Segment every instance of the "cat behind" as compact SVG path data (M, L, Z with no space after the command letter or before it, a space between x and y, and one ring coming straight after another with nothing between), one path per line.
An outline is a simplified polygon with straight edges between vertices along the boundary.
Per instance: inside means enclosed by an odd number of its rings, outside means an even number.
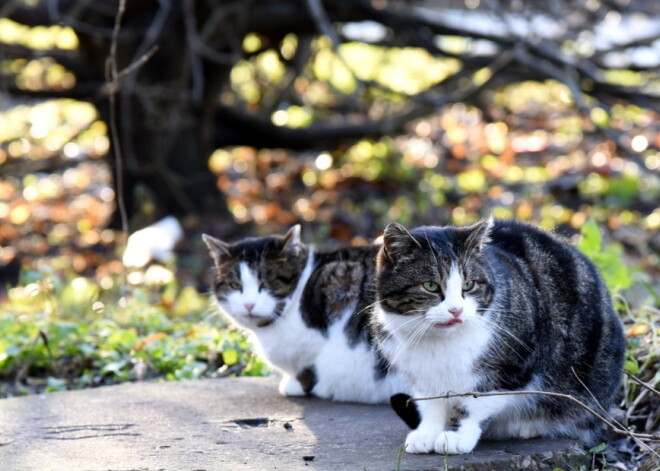
M598 411L609 408L619 381L624 352L624 340L620 322L613 310L609 294L594 265L567 243L538 228L518 222L488 219L469 227L422 227L409 232L399 224L391 224L385 231L384 244L378 256L377 281L377 304L372 320L377 331L380 349L389 362L407 378L414 396L425 397L454 393L535 390L569 394ZM442 399L416 402L421 422L406 438L406 451L413 453L469 453L483 435L492 438L572 437L594 445L601 437L602 425L584 410L563 399L537 395L500 396Z
M207 235L203 236L215 265L216 273L213 289L218 306L236 324L250 334L261 356L284 374L279 388L282 394L294 396L307 394L333 400L378 403L388 401L391 395L405 390L401 377L387 365L373 343L369 314L375 300L374 271L378 246L354 247L328 252L319 252L301 242L299 226L294 226L287 234L245 239L231 245Z

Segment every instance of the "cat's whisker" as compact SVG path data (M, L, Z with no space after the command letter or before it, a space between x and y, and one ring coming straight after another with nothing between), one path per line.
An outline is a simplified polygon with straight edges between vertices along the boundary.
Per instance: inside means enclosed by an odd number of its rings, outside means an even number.
M519 316L523 316L526 314L525 313L515 309L505 309L493 308L487 307L489 308L477 308L476 311L480 313L501 313L514 314Z
M479 319L478 322L481 322L497 330L497 332L505 334L510 338L514 340L522 346L526 350L531 353L533 351L527 343L523 341L503 326L481 316L475 319Z
M377 300L374 302L369 304L362 309L355 314L357 315L361 314L364 312L371 309L380 303L387 300L391 299L393 298L388 298L381 300Z
M400 331L401 330L405 328L410 324L419 321L418 317L413 316L409 318L404 322L400 324L393 328L389 328L388 330L388 334L385 338L390 338Z
M419 343L426 333L427 329L424 322L419 322L408 336L405 337L403 342L399 346L395 356L391 362L393 365L397 363L398 358L404 353L413 350ZM419 320L417 317L413 320Z
M506 337L514 340L530 353L533 351L529 346L505 328L495 323L489 321L483 318L478 318L477 322L481 323L490 331L492 340L491 346L498 354L500 358L508 358L507 352L515 354L519 358L524 361L525 357L504 338Z

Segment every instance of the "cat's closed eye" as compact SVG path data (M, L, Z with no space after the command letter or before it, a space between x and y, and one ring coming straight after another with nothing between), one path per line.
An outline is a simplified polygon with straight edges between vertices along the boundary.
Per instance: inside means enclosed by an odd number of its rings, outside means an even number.
M287 285L291 284L295 281L296 275L288 276L281 275L276 277L276 281L282 284Z
M229 285L232 290L241 290L242 288L241 282L233 281L228 283L230 284Z
M228 280L221 278L217 278L214 283L214 289L216 292L221 291L226 291L228 287L231 290L237 291L242 289L242 285L240 282L233 280Z

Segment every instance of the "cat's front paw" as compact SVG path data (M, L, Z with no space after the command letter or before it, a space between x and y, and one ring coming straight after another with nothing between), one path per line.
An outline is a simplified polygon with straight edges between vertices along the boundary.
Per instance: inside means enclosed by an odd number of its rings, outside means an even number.
M445 431L436 437L434 448L435 452L441 454L459 454L470 453L475 447L479 438L479 434L470 433L468 432L459 434L458 432L452 431Z
M405 451L408 453L418 454L431 453L434 451L434 446L436 438L438 435L438 431L419 427L419 428L410 432L407 436L405 443Z
M279 387L279 391L281 395L288 396L305 396L306 394L300 382L291 376L285 375L280 382Z

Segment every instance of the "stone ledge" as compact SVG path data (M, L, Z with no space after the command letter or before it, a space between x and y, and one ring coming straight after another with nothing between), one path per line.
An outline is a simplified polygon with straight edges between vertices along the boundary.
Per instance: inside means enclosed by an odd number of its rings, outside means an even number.
M400 454L399 450L408 429L387 406L339 403L307 398L285 398L277 395L277 381L273 378L236 378L162 383L135 383L78 391L0 400L0 468L4 471L141 471L292 470L305 469L328 470L508 470L549 470L583 462L579 446L568 440L542 440L482 442L471 455L453 456Z

